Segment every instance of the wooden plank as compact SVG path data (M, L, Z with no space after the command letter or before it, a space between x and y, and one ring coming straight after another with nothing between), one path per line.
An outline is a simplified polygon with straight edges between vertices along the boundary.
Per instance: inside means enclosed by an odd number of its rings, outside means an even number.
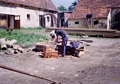
M69 35L70 34L83 35L89 35L87 36L96 35L111 36L114 37L116 36L120 36L120 34L117 33L117 30L113 30L101 29L97 29L93 28L95 29L81 28L46 28L45 31L48 32L49 32L56 29L63 29L67 31Z
M97 29L93 28L95 29L89 28L91 29L85 28L45 28L45 31L48 32L49 32L56 29L63 29L67 31L76 31L74 30L81 31L85 31L83 32L88 31L93 31L106 32L116 32L116 30L109 29L111 30L103 29Z

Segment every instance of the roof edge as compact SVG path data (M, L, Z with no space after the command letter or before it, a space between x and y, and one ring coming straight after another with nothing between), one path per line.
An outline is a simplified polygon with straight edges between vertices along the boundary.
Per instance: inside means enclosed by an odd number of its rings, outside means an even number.
M8 4L6 3L11 4L22 5L28 7L32 7L38 9L49 10L50 11L59 12L57 10L53 10L45 8L39 7L30 6L28 5L15 3L11 2L7 2L7 0L5 1L0 1L1 2L5 3Z

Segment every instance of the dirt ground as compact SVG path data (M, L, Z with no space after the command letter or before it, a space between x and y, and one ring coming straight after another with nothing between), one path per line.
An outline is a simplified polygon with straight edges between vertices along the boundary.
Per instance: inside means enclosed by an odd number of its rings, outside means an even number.
M81 58L79 58L72 56L68 56L57 58L59 59L54 58L44 59L39 56L38 53L33 51L29 52L21 53L13 55L8 55L1 53L0 58L0 64L14 68L20 70L33 74L54 80L59 82L62 84L120 84L120 39L118 38L85 38L88 39L93 40L93 43L87 43L91 46L85 46L85 50L84 54L79 57ZM33 77L22 74L8 70L1 68L0 69L0 84L51 84L51 82ZM34 45L31 49L35 47Z

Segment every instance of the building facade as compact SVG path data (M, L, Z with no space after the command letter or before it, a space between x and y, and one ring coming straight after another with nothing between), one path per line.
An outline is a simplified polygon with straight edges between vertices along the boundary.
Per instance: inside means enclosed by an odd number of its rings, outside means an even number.
M120 30L120 0L91 0L93 1L89 0L80 0L73 12L70 16L68 22L68 27L71 28L87 28L102 29L115 29Z
M28 0L1 0L0 3L0 27L3 28L7 28L11 26L14 28L18 28L23 27L27 28L28 27L40 27L40 26L45 28L46 27L52 27L56 26L56 22L57 14L57 10L56 8L51 1L51 0L47 1L49 0L36 0L32 1Z
M68 27L68 19L70 15L72 12L58 12L57 25L57 27Z

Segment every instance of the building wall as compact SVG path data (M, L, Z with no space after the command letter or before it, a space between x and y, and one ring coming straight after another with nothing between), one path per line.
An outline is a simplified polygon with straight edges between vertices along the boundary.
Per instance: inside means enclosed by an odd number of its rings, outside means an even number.
M98 24L94 25L93 24L93 28L100 29L107 29L107 19L97 19L99 22ZM96 19L92 19L94 20L92 21L96 21Z
M45 12L37 10L27 8L23 8L18 6L5 6L4 4L0 4L0 13L5 14L16 15L20 15L20 21L21 27L36 27L40 26L39 23L39 15L44 15L45 13ZM50 26L50 22L46 22L45 26L46 24L46 26ZM29 20L27 15L27 13L29 16Z
M57 14L54 14L54 15L56 18L53 17L53 27L57 27Z
M68 28L81 28L82 24L81 26L80 20L72 20L68 20ZM79 22L79 24L75 24L75 22L79 21L77 22Z
M111 11L110 11L107 18L107 25L108 23L107 27L108 31L111 27Z
M65 21L65 22L69 20L68 19L71 13L64 13Z
M107 19L95 19L89 20L87 23L85 19L80 19L78 20L68 20L68 27L71 28L90 28L103 29L107 29ZM94 26L94 21L98 21L99 23L95 25ZM86 24L90 23L89 24L89 25ZM91 22L92 22L92 23L91 24Z

